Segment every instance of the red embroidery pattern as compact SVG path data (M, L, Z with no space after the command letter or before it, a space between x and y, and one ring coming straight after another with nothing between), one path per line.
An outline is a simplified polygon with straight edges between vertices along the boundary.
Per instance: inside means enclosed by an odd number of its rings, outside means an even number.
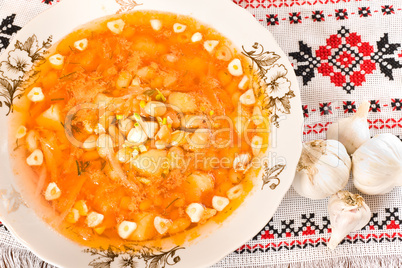
M349 94L357 87L362 86L366 79L366 75L369 75L378 70L390 80L394 80L393 71L402 67L399 57L394 55L399 49L401 45L397 43L389 43L388 32L376 42L376 50L370 42L363 41L361 35L355 32L351 32L346 27L342 26L340 30L335 34L329 36L326 40L326 44L314 51L312 47L302 41L299 41L299 51L289 53L290 57L296 60L298 64L294 64L296 75L301 76L303 80L303 85L307 85L316 75L315 70L320 74L328 78L336 87L340 87ZM381 111L377 108L374 112Z
M392 129L398 127L398 128L402 128L402 118L398 119L390 118L388 119L384 119L368 120L369 126L370 129L374 128L375 129L381 129L385 128Z
M362 0L233 0L233 2L244 8L259 8L284 7L301 6L306 5L310 5L310 6L318 4L329 4L354 2L359 2Z
M246 252L248 253L252 253L260 251L263 252L267 252L270 250L277 251L285 249L290 250L296 248L304 248L308 246L317 247L321 245L325 247L330 238L320 238L314 239L307 239L293 240L289 242L284 242L261 244L250 245L246 244L237 249L235 253L241 254ZM356 234L352 236L348 235L345 239L341 244L354 244L358 243L379 242L385 240L388 242L392 242L396 240L402 241L402 233L398 232L396 232L389 234L387 233L362 235Z
M324 123L318 123L310 125L305 125L304 128L303 135L314 134L318 134L328 130L328 126L333 123L331 122L328 122Z
M383 119L367 120L369 125L369 129L375 129L380 130L385 128L388 129L401 128L402 130L402 118L397 119L395 118L390 118L386 119ZM324 132L328 130L328 126L333 123L331 122L325 122L327 123L306 124L304 127L303 135L315 134L319 134Z
M313 213L301 214L301 223L296 225L294 219L275 221L277 224L273 225L274 219L272 219L251 241L258 241L261 243L254 245L245 244L234 252L241 254L245 252L252 253L260 251L265 252L271 250L275 251L286 250L290 250L294 248L304 248L308 246L314 247L325 246L329 239L327 235L331 233L330 223L327 216L318 217ZM383 232L376 234L372 233L366 234L358 234L348 235L340 244L368 243L373 242L377 243L384 240L391 241L397 240L402 241L402 232L389 231L385 232L387 230L401 230L401 221L399 212L399 208L385 208L383 213L374 212L369 222L362 230L383 230ZM287 241L274 243L270 242L271 239L282 239ZM322 236L317 238L311 238L312 235Z

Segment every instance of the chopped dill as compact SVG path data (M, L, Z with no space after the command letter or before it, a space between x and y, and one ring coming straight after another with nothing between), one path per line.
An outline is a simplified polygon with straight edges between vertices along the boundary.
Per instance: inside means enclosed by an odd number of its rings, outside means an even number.
M181 198L179 197L178 197L175 199L164 209L163 214L164 215L166 215L167 211L168 208L174 203Z
M166 210L174 203L181 198L179 197L178 197L172 201L165 209Z
M70 73L59 78L60 80L68 77L78 72L75 72L77 71Z
M102 160L101 167L101 171L104 169L107 163L105 160Z
M16 140L16 147L14 148L14 152L15 151L21 147L21 144L19 144L19 140L17 138Z
M53 98L55 99L51 99L51 101L61 101L66 99L63 98Z
M89 161L85 162L80 161L80 162L76 160L76 161L78 176L82 176L81 175L84 171L85 173L88 167L89 167L90 163Z

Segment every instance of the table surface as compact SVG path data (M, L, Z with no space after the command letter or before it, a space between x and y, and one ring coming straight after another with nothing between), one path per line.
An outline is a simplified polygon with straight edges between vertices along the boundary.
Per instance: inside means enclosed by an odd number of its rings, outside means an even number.
M382 1L356 0L234 0L233 2L253 14L257 20L271 32L292 63L299 81L305 121L304 141L325 138L328 126L338 119L352 115L363 100L369 100L371 104L368 121L371 135L389 132L402 138L402 2L396 0ZM302 267L306 266L331 267L402 267L402 238L400 208L402 211L401 188L397 187L391 193L381 196L369 196L363 195L373 214L369 223L360 231L352 233L332 252L325 247L331 232L327 208L327 200L314 201L303 198L290 189L271 221L247 243L212 267ZM0 0L0 51L7 47L11 38L30 20L38 14L56 4L59 0L16 0L12 1ZM8 233L5 226L0 225L0 267L46 267L45 263L38 259ZM356 193L358 192L350 182L346 189Z

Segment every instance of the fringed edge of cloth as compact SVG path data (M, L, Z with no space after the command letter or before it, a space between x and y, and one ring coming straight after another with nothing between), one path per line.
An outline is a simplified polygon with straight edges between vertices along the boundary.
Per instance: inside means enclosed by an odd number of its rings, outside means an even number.
M357 256L349 257L331 258L324 260L310 261L294 263L271 265L246 265L242 267L255 268L389 268L402 267L402 254L397 255L370 256ZM222 267L230 267L231 263L226 263ZM232 267L238 267L236 264ZM217 267L216 265L211 267Z
M29 251L27 250L13 247L0 243L0 268L17 268L21 267L28 268L56 268L55 266L48 264Z

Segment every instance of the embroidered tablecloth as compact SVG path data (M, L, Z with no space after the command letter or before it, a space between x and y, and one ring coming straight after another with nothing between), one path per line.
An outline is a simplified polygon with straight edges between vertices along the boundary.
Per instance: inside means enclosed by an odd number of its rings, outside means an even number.
M258 21L270 31L287 54L295 69L300 85L305 122L304 141L325 138L328 125L340 118L352 115L363 100L369 100L371 104L368 121L372 135L389 132L402 137L402 2L396 0L380 1L358 0L234 0L233 2L253 14ZM327 249L326 245L331 232L327 210L327 200L312 201L298 196L293 189L288 192L272 220L248 242L212 267L402 267L402 217L399 211L402 207L402 189L398 187L385 196L364 196L373 213L370 223L360 231L350 234L334 252ZM0 0L0 52L9 45L10 40L27 22L40 13L58 2L58 0ZM0 267L47 267L46 263L37 258L11 236L6 227L0 224ZM353 192L358 192L350 182L347 189Z

